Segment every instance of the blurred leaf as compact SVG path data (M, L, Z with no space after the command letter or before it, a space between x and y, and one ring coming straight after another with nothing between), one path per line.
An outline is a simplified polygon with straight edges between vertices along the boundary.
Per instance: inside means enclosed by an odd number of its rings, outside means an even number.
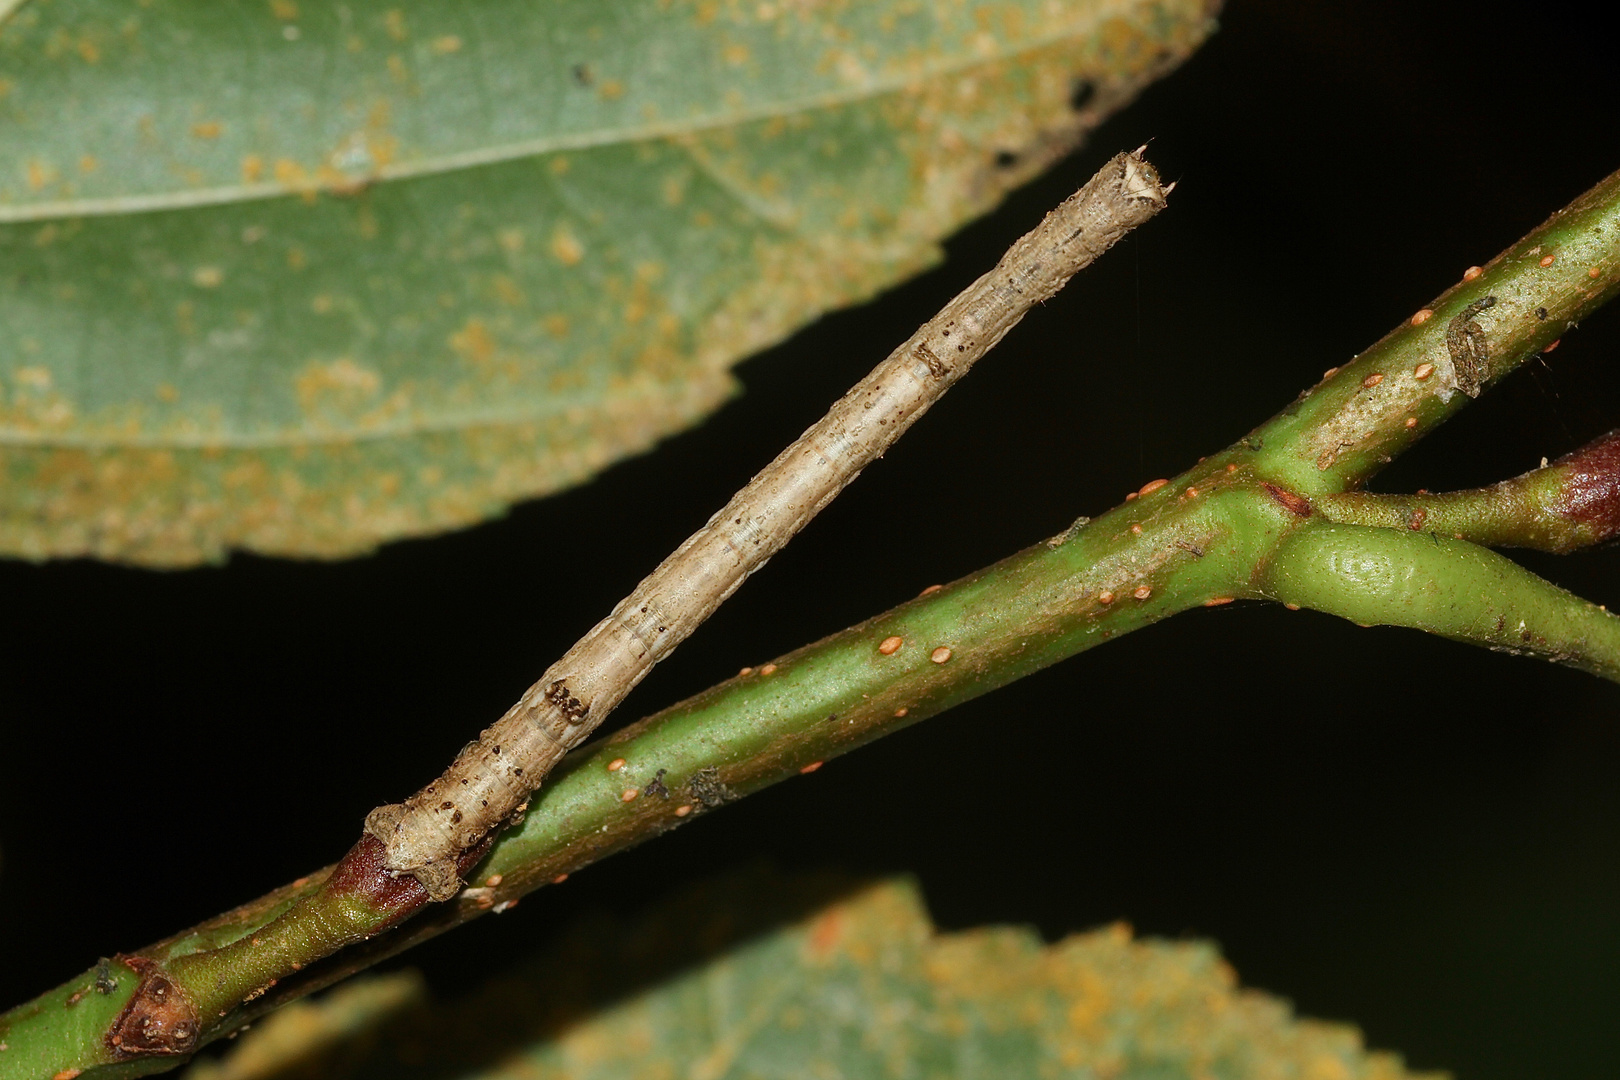
M161 566L220 559L229 548L329 558L497 515L511 502L573 483L707 414L732 391L726 368L830 308L867 297L938 259L937 241L1073 146L1082 133L1191 51L1211 31L1207 0L1008 0L970 3L626 0L387 0L31 0L0 27L0 553L35 558L83 554Z
M914 887L902 880L870 886L769 929L765 913L785 914L782 883L735 882L681 898L643 925L600 926L567 939L554 953L463 1004L396 1024L358 1068L354 1053L311 1058L288 1072L243 1070L260 1032L250 1033L223 1066L200 1065L188 1080L267 1080L268 1076L441 1076L570 1080L801 1078L1041 1078L1062 1077L1383 1080L1412 1077L1392 1054L1366 1052L1352 1027L1292 1018L1286 1003L1236 986L1234 974L1208 943L1135 941L1120 925L1044 945L1029 929L994 928L944 935L934 933ZM696 943L712 951L702 965L681 967ZM625 981L673 973L644 989L624 991ZM585 1008L605 1000L611 1003L590 1015ZM329 1025L304 1024L329 1036Z

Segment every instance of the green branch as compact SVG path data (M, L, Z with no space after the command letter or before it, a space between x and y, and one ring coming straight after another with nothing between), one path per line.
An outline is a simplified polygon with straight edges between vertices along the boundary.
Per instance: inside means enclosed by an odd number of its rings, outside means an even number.
M1607 177L1498 256L1409 317L1350 363L1329 371L1320 382L1246 440L1257 451L1254 466L1282 486L1311 497L1356 488L1483 391L1550 346L1620 290L1620 174ZM1355 302L1352 298L1323 298L1322 319L1331 319L1335 307Z
M1609 541L1620 534L1620 430L1607 434L1554 463L1485 488L1438 494L1398 495L1350 492L1322 497L1314 505L1331 522L1435 533L1488 546L1523 547L1563 554Z
M1249 596L1316 608L1362 622L1409 626L1494 648L1527 652L1620 680L1620 631L1615 618L1476 545L1411 526L1411 507L1449 518L1463 534L1494 544L1542 537L1557 550L1612 534L1620 459L1610 439L1501 488L1451 498L1346 495L1480 389L1497 381L1614 293L1620 271L1620 174L1616 174L1401 327L1244 440L1171 481L1156 481L1110 513L989 568L737 678L570 756L529 807L527 819L500 838L456 899L364 942L354 941L420 903L420 884L385 872L375 851L316 874L139 953L112 961L0 1017L0 1079L95 1070L96 1077L128 1076L165 1069L185 1053L274 1007L611 854L703 815L732 799L816 768L821 761L1110 639L1191 607ZM297 923L278 919L296 905L306 914Z
M1403 529L1321 524L1298 530L1280 546L1257 584L1264 594L1284 603L1327 611L1363 625L1402 625L1500 651L1543 658L1620 682L1620 618L1553 585L1502 556L1471 543Z

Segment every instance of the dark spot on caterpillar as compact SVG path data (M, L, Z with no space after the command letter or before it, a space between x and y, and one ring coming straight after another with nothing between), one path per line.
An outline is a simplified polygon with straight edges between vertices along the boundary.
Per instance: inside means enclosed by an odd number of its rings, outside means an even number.
M454 803L450 801L445 801L440 804L439 810L444 810L451 809L454 807Z
M514 767L512 771L514 776L522 776L524 771L522 767Z
M567 721L572 724L582 723L589 714L590 707L571 694L564 680L559 679L552 683L545 693L546 700L564 714Z
M1303 517L1310 516L1313 508L1309 499L1301 495L1286 490L1269 483L1262 482L1262 486L1273 501L1295 515Z
M501 746L497 745L493 747L493 754L497 756L501 754Z
M1086 79L1075 79L1072 85L1069 100L1070 109L1077 111L1082 109L1088 105L1095 95L1096 89L1095 84Z
M1018 162L1018 155L1012 151L1002 150L997 152L994 159L995 165L999 168L1009 168Z
M949 367L924 343L918 343L913 353L914 357L924 362L931 376L935 378L944 378L949 372Z

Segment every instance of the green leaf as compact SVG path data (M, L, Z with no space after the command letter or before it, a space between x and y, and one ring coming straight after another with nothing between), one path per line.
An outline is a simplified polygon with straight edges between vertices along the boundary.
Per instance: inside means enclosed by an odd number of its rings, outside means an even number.
M271 1017L220 1063L200 1063L187 1080L254 1080L293 1075L393 1077L427 1075L545 1080L808 1078L1042 1078L1065 1077L1382 1080L1413 1077L1393 1054L1364 1051L1358 1034L1347 1026L1292 1018L1285 1002L1235 986L1235 977L1211 945L1191 942L1137 941L1120 925L1044 945L1032 931L1005 927L936 935L913 885L897 880L846 893L819 910L802 903L808 889L754 877L686 895L640 926L599 925L577 932L540 960L458 1006L409 1015L379 1038L361 1066L352 1050L298 1055L299 1031L330 1044L335 1024L318 1011L359 1012L338 992L289 1021ZM723 942L730 947L693 967L698 952ZM276 1060L287 1072L247 1067L264 1058Z
M0 553L36 558L83 554L159 566L218 559L229 549L330 558L497 515L510 503L573 483L703 416L733 391L727 367L831 308L867 297L938 259L938 240L1072 147L1084 132L1189 53L1212 30L1206 0L1009 0L975 3L621 0L478 1L31 0L0 26Z

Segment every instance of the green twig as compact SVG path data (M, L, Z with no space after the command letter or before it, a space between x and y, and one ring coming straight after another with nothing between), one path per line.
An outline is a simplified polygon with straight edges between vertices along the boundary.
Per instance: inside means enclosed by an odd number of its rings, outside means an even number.
M1409 627L1504 652L1541 657L1620 682L1620 617L1554 586L1502 556L1471 543L1403 529L1321 524L1297 530L1279 547L1258 583L1262 594L1291 605L1325 610L1364 625L1382 624Z
M1433 533L1488 546L1530 548L1562 554L1606 542L1620 534L1620 430L1607 434L1554 463L1486 488L1438 494L1391 495L1349 491L1317 499L1315 507L1329 521Z

